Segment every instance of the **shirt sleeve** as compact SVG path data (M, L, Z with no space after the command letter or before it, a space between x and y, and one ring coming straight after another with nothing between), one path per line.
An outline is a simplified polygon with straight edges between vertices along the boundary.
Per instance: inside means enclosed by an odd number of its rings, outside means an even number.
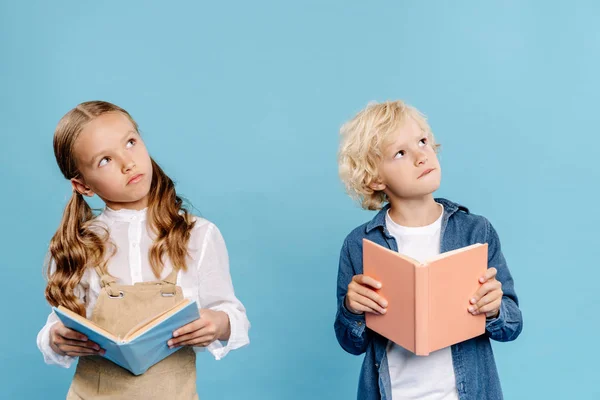
M373 331L366 329L366 320L365 314L354 314L347 309L345 305L345 299L347 292L348 285L351 281L354 275L363 274L362 257L358 258L360 265L355 265L350 257L349 242L348 237L344 242L340 254L337 285L337 311L334 326L336 337L342 348L349 353L355 355L363 354L372 340L374 335Z
M491 339L502 342L506 342L514 340L520 335L523 327L523 320L522 313L519 307L519 302L515 288L514 281L503 254L501 248L500 240L496 231L489 221L486 220L487 224L488 262L488 267L495 267L497 271L496 279L502 283L502 287L503 295L499 313L497 317L486 321L486 329L487 333Z
M224 312L228 315L230 324L230 338L226 341L215 340L205 348L218 360L222 359L229 351L243 347L249 344L248 332L250 327L245 308L235 295L230 272L228 254L224 240L219 230L214 224L210 224L205 237L197 267L197 271L199 275L198 302L201 307ZM203 347L193 347L197 351L203 351Z
M53 325L60 321L54 312L55 311L51 311L47 318L46 323L39 332L37 336L37 345L42 354L46 364L51 364L58 365L64 368L69 368L73 363L77 357L73 357L59 354L55 352L50 345L50 331ZM81 283L75 288L75 295L85 304L85 291ZM45 257L50 262L51 272L53 274L56 268L54 261L49 254Z

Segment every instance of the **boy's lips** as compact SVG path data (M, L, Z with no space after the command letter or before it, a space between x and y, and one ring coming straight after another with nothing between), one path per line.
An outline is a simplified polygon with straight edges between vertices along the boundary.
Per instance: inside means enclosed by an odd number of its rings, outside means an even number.
M129 180L127 184L129 185L130 184L139 182L142 179L143 175L144 174L136 174Z
M419 179L426 175L435 170L434 168L430 168L428 169L427 169L421 173L421 175L417 178Z

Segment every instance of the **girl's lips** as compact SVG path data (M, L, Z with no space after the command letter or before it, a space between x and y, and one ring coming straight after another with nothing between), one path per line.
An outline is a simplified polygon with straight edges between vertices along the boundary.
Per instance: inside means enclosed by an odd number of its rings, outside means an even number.
M140 181L142 179L143 175L144 174L136 174L138 175L134 175L128 182L128 184L136 183Z

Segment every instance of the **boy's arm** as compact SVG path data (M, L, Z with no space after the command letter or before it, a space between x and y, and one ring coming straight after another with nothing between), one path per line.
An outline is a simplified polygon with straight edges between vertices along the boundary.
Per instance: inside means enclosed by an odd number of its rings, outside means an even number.
M500 241L496 231L489 221L486 220L487 228L488 258L488 267L494 267L497 271L496 279L502 283L502 287L503 295L498 317L487 320L486 325L486 332L491 339L502 342L512 341L517 338L522 330L523 321L521 311L518 306L519 302L514 287L514 282L502 253Z
M349 284L354 276L362 273L362 267L358 272L351 260L348 248L348 239L346 239L341 250L338 274L337 291L337 312L334 327L337 339L344 350L351 354L358 355L365 352L373 334L370 330L366 329L365 318L365 314L355 314L349 311L345 305L345 299Z

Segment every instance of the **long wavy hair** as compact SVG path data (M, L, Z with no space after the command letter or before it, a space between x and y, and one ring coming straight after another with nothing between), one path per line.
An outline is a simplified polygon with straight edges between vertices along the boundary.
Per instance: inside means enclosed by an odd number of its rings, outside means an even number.
M106 273L107 262L116 250L111 241L107 229L94 222L96 216L81 194L74 190L71 198L66 206L59 226L50 243L50 256L47 268L48 283L45 292L46 299L53 306L61 305L83 316L87 315L85 308L76 295L75 288L80 283L86 268L98 267ZM148 211L147 225L156 236L149 251L149 261L155 276L160 278L164 265L164 256L168 255L175 269L187 270L188 243L194 223L193 217L185 207L181 198L177 196L174 183L152 158L153 174L148 199ZM88 101L80 104L70 111L59 121L54 135L53 144L56 161L64 177L69 180L81 177L73 152L73 146L84 126L92 120L103 114L111 112L120 112L128 118L139 133L137 124L127 111L113 104L102 101Z

